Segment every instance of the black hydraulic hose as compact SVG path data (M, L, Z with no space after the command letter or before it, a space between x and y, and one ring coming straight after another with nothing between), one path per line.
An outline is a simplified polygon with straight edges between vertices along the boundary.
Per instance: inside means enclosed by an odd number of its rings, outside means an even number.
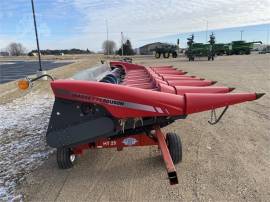
M33 82L42 78L46 76L49 77L53 82L54 80L52 76L47 74L44 74L42 75L32 79L28 79L31 81L29 82Z
M120 68L116 67L112 69L108 74L103 77L100 81L101 82L116 84L120 83L122 79L122 72Z

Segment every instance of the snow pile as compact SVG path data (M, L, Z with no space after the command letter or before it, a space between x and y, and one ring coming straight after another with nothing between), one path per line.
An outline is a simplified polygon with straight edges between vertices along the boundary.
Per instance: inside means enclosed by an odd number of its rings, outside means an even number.
M11 103L0 105L0 117L1 115L0 124L0 199L9 201L20 198L22 196L14 196L16 184L22 181L25 175L40 165L48 156L53 150L46 145L45 139L45 135L53 102L53 98L47 94L45 95L39 95L30 93L24 97L15 100Z

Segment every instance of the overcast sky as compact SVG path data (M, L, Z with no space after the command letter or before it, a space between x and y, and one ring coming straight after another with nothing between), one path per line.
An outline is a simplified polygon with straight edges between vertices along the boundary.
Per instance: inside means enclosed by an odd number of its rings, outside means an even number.
M130 38L135 48L152 39L174 35L185 32L193 32L205 30L207 22L209 29L218 29L251 25L270 23L270 0L236 0L232 1L226 0L122 0L35 0L37 19L41 44L41 49L71 48L75 47L84 49L88 48L96 51L101 49L101 44L106 38L106 19L107 19L109 31L109 39L113 40L120 44L120 32L122 31L126 37ZM10 0L8 1L0 0L0 48L4 48L9 43L14 41L23 43L29 50L35 47L35 42L30 0Z

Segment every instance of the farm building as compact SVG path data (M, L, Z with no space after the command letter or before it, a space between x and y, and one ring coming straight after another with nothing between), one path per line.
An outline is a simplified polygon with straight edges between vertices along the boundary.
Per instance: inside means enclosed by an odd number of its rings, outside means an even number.
M139 54L144 55L152 55L154 51L154 50L156 47L160 47L166 43L156 42L154 43L147 44L139 48Z
M0 52L0 56L9 56L9 52Z

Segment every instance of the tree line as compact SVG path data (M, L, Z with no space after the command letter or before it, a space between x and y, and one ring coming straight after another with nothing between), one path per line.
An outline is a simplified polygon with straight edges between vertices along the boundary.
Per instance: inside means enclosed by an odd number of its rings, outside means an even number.
M102 45L103 53L106 55L115 55L113 54L120 55L132 55L136 54L132 47L131 41L128 39L126 39L122 46L118 49L116 48L116 44L114 41L108 40L104 41ZM33 50L27 53L27 49L25 48L23 44L14 42L8 45L5 50L12 56L16 56L27 55L31 56L37 54L38 50ZM40 51L42 55L52 55L73 54L90 54L95 53L88 49L84 50L74 48L72 49L66 49L62 50L62 49L51 50L49 49Z
M71 54L91 54L95 52L93 52L88 49L84 50L78 49L72 48L74 49L66 49L62 50L60 49L52 50L48 49L46 50L40 50L40 53L43 55L54 55ZM37 50L33 50L27 54L29 55L30 56L31 56L38 52Z

